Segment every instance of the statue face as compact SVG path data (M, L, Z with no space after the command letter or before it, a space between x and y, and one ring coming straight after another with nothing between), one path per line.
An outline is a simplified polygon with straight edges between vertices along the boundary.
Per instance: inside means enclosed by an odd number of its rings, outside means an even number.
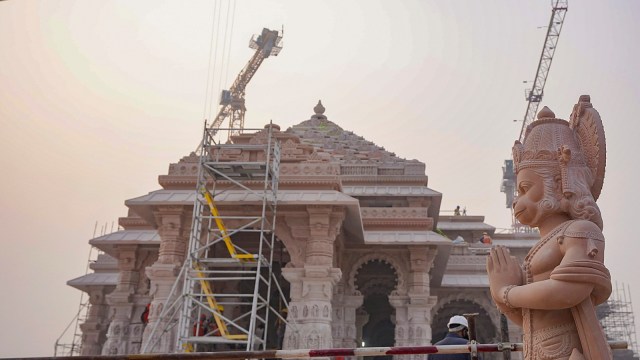
M513 203L514 214L520 223L531 226L537 226L541 220L546 216L545 211L541 208L540 204L545 197L545 192L543 178L530 169L522 169L517 176L518 195L515 199Z

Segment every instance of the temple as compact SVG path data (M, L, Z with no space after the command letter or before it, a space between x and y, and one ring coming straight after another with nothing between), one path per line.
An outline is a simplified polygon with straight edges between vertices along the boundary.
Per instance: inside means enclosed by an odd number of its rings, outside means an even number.
M417 160L406 160L329 120L319 101L311 118L282 131L272 124L273 136L282 146L278 188L284 200L279 201L275 226L276 242L273 259L274 274L282 288L286 299L273 298L272 302L281 309L282 316L296 324L296 332L288 325L284 334L273 326L266 348L312 348L429 345L444 337L448 317L457 314L474 314L477 338L482 344L501 341L506 330L512 341L521 341L520 329L505 322L491 300L485 267L489 246L481 242L484 232L492 237L493 243L507 246L521 261L536 240L536 233L496 234L494 227L484 222L484 217L443 211L440 207L443 194L429 187L425 164ZM199 157L193 153L170 165L167 174L158 176L161 189L125 201L129 213L119 219L119 230L90 240L90 244L101 251L88 274L69 281L68 285L88 293L90 308L82 325L81 355L139 354L151 335L150 327L157 322L185 257L191 227L198 173ZM216 202L222 214L250 214L255 207L243 205L243 198L229 196ZM263 133L259 131L243 133L232 138L234 144L254 144ZM228 282L216 291L236 293L237 282ZM169 340L161 351L176 351ZM149 303L148 325L143 315Z

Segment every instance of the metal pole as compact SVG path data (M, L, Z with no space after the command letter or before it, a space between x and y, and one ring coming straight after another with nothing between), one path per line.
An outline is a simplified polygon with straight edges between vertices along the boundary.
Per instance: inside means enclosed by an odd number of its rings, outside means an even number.
M523 351L523 343L497 343L491 344L443 345L390 347L346 348L314 349L282 350L247 351L230 351L202 353L145 354L102 356L82 356L15 358L0 358L4 360L22 359L27 360L148 360L152 359L167 360L203 360L207 359L216 360L261 359L265 358L272 359L279 358L284 359L347 356L373 356L396 355L429 354L458 354L469 353L473 351L482 352ZM627 341L610 341L609 346L614 350L627 349Z
M469 327L468 329L469 335L469 340L471 344L476 344L477 342L475 319L479 314L480 313L469 313L467 314L463 314L467 319ZM474 360L478 360L477 352L472 350L471 354L471 358Z
M506 316L502 313L500 318L501 322L501 340L504 342L508 342L509 340L508 325ZM503 352L503 360L511 360L511 354L510 350L507 350Z

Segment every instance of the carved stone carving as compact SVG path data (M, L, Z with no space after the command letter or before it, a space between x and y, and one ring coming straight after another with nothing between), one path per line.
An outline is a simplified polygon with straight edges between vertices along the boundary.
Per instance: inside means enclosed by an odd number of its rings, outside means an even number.
M406 270L399 264L401 264L393 255L382 253L371 253L361 257L353 264L349 273L348 284L349 289L353 292L357 291L355 283L357 274L361 267L370 261L379 260L389 264L395 271L397 280L398 281L394 291L402 292L406 292Z
M537 359L546 354L551 358L613 359L605 334L596 317L595 306L606 301L611 292L610 274L604 265L604 237L602 233L602 218L596 202L603 184L605 161L605 138L599 114L591 105L589 96L583 95L574 107L570 122L559 119L545 106L538 114L538 119L527 127L523 143L517 140L513 147L514 163L517 179L518 196L513 205L515 217L523 224L538 228L541 238L529 252L522 267L504 246L494 246L487 261L491 295L500 310L514 322L523 324L524 356L526 360ZM563 343L562 348L540 340L545 336L553 336L555 344Z

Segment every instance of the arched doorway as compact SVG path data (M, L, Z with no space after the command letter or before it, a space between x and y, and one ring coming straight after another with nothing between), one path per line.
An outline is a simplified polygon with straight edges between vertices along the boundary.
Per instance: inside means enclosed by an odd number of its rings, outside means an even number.
M362 340L367 347L380 347L393 346L395 343L395 326L394 322L395 314L395 310L389 302L389 295L396 288L397 282L397 275L395 270L390 264L379 259L374 259L361 266L355 278L355 285L363 296L363 302L362 309L368 314L368 322L362 327Z
M491 343L495 341L497 336L497 331L489 315L482 306L473 301L459 299L461 300L454 300L443 305L434 316L431 324L432 330L432 342L435 343L444 338L447 332L447 324L451 316L456 315L460 315L476 313L478 314L475 318L476 335L478 343ZM482 355L484 360L493 360L495 354L487 353Z

